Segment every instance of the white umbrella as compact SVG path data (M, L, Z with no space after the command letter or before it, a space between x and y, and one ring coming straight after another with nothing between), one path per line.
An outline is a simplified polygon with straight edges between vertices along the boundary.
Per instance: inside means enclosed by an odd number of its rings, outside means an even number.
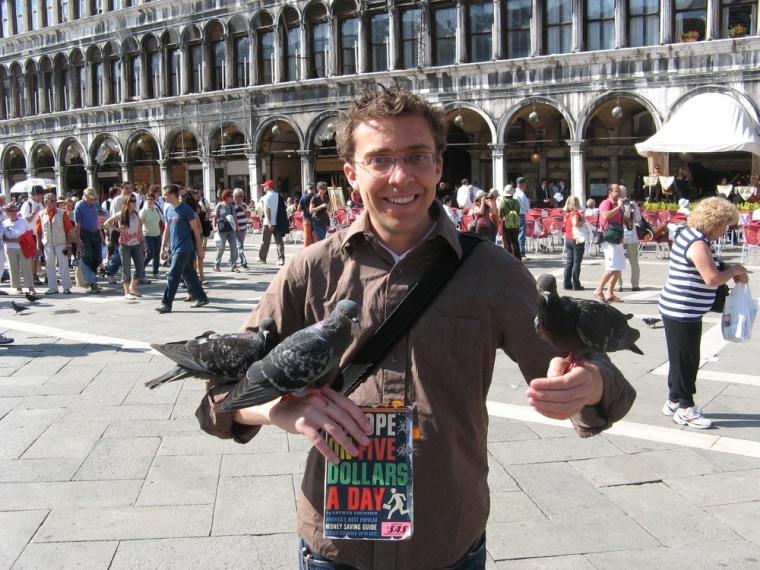
M30 192L34 186L40 186L47 190L55 189L57 185L55 181L51 179L39 178L31 178L17 182L10 188L10 193L21 193Z

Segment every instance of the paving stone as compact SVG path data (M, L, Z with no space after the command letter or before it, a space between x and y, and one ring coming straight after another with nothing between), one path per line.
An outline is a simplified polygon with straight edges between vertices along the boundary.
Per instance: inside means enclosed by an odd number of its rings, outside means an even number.
M503 561L496 563L494 567L498 570L598 570L600 567L594 566L586 557L575 555L568 556L544 557L525 560Z
M50 481L70 481L82 463L82 459L53 458L55 459L0 459L0 482L6 483L11 482L24 483Z
M35 542L52 542L117 540L121 541L152 538L192 537L208 536L211 528L213 505L176 505L174 506L153 507L69 508L57 508L52 511L35 536Z
M488 478L488 484L491 491L509 491L509 492L518 490L519 488L515 480L510 474L505 467L500 464L489 451L488 458L489 471Z
M508 442L494 442L488 446L490 452L504 465L564 461L597 457L621 455L621 451L602 438L596 438L582 439L575 436L566 438Z
M735 534L730 528L710 516L704 511L683 498L663 483L653 483L640 485L627 485L604 488L604 493L628 515L665 546L672 546L688 544L698 544L707 540L712 540L717 542L735 539Z
M226 477L220 478L214 513L212 536L281 533L293 531L295 523L295 502L293 477L288 474L278 476L248 477Z
M118 545L118 541L83 541L79 542L33 543L28 545L14 566L13 570L69 569L74 568L81 570L98 570L109 568Z
M71 411L70 416L73 419L92 417L94 419L110 422L126 419L135 422L141 422L147 420L163 420L168 418L171 412L172 405L118 405L98 404L96 397L89 401L80 403L77 407Z
M677 567L691 565L706 569L751 569L760 567L760 550L744 542L738 541L721 542L708 540L700 544L692 544L681 547L677 546L642 549L628 549L604 553L591 553L586 556L594 568L603 569L647 570L655 568Z
M252 476L264 476L288 474L296 476L299 480L304 471L307 458L306 454L283 452L282 453L226 454L222 457L221 477Z
M143 418L139 421L135 421L131 419L115 419L111 421L107 430L103 435L104 438L115 437L141 437L162 436L188 434L197 434L198 430L198 422L194 419L177 420L167 419L147 419Z
M5 416L19 404L23 399L23 397L18 397L12 398L0 398L0 420Z
M6 512L4 506L0 514L0 568L10 568L32 538L43 521L48 514L47 510L25 510L17 512Z
M523 521L533 521L546 520L546 515L541 511L532 498L522 491L492 491L490 495L491 507L488 522L489 526L495 523L511 523Z
M296 561L298 538L296 533L256 536L235 536L184 538L156 540L122 541L110 566L109 570L132 570L136 568L162 570L169 568L244 568L248 570L292 570Z
M103 438L98 441L95 446L73 478L75 480L104 480L127 479L143 479L148 471L158 448L160 444L160 438Z
M221 455L195 455L193 456L156 456L145 478L145 483L137 500L137 506L212 504L215 498L221 460Z
M61 409L37 409L31 410L21 409L11 411L0 420L0 457L4 458L15 459L19 457L55 422L66 413Z
M48 429L41 435L36 440L23 455L24 458L84 458L92 449L107 427L107 422L90 419L75 419L67 417L50 425Z
M731 528L740 536L750 542L756 549L756 558L755 563L760 569L760 526L757 524L760 519L760 501L749 502L721 505L710 507L706 507L705 511Z
M760 501L760 469L744 471L735 471L728 473L714 473L691 477L672 477L665 480L668 485L692 503L701 506L711 506L745 502Z
M7 510L46 509L78 507L99 507L122 506L134 504L143 483L142 479L128 481L87 481L65 482L11 483L0 483L0 494L3 498L2 509Z

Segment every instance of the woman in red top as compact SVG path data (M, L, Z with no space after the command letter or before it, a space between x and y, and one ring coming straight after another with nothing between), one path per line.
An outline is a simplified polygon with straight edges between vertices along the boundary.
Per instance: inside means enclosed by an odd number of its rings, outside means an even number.
M581 284L579 279L582 260L584 255L586 242L588 238L584 233L576 233L577 237L574 236L573 227L585 229L585 218L583 214L580 210L580 202L576 196L569 196L566 201L564 206L565 216L565 247L564 290L583 290L584 288Z

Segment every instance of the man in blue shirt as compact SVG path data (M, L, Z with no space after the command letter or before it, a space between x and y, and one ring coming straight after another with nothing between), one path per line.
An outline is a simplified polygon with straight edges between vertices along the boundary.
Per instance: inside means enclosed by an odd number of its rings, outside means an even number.
M167 276L167 283L163 296L162 303L155 310L161 314L171 312L173 301L181 279L186 283L189 292L196 301L191 305L194 309L208 305L208 298L204 291L197 273L193 267L193 262L196 255L196 245L198 258L202 260L204 256L200 223L192 209L186 204L179 201L179 189L177 185L171 184L163 188L163 196L166 203L165 209L166 227L162 238L161 258L167 258L166 250L171 246L172 258L171 263Z
M77 247L82 254L83 260L92 270L95 275L102 260L102 243L100 229L98 203L98 196L94 188L88 187L83 191L83 199L77 202L74 211L75 230ZM90 283L90 292L96 292L100 290L96 283Z

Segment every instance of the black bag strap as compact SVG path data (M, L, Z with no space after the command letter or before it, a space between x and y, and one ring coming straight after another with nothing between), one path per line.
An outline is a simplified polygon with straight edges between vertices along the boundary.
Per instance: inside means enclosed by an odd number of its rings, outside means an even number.
M462 253L461 260L449 249L442 255L442 259L435 262L431 268L418 283L414 285L404 298L374 333L358 350L351 362L342 369L343 384L342 393L349 396L366 378L404 334L423 313L475 248L485 238L461 232L459 236Z

